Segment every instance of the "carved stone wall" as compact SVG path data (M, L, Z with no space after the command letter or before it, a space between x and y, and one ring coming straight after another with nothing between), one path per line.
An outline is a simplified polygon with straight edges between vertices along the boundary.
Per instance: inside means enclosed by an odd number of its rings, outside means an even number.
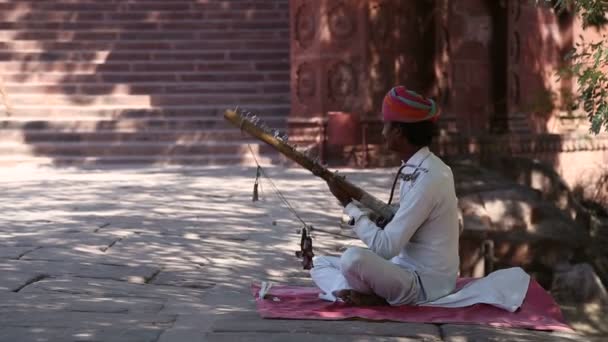
M323 124L327 121L329 112L342 112L365 119L377 119L383 96L392 86L403 84L422 93L431 90L433 76L432 63L434 44L434 23L428 18L432 10L432 3L391 0L290 0L291 31L291 60L292 104L289 122L290 130L295 139L319 141Z
M470 0L452 1L446 0L441 2L438 11L441 15L437 24L440 28L438 38L445 55L442 65L444 72L444 94L443 98L444 128L453 133L472 135L487 131L489 127L489 114L492 110L492 81L493 77L491 63L492 21L491 10L486 0Z
M364 71L367 64L367 57L365 53L367 29L363 27L365 2L357 1L299 0L291 2L292 34L291 54L292 70L292 116L301 118L322 117L329 111L341 111L358 112L365 111L365 86L368 77Z
M554 122L566 105L564 95L572 92L572 81L566 78L558 79L557 74L560 68L564 66L563 57L573 46L573 17L567 13L559 15L549 6L538 6L531 2L523 0L507 1L509 19L508 20L508 102L509 132L514 133L526 134L553 133L563 133L563 129Z
M558 14L549 6L538 6L527 0L437 0L431 1L365 0L291 0L291 61L292 103L289 126L295 142L316 143L337 164L364 165L389 165L399 162L388 157L380 144L379 113L383 95L394 85L402 84L436 99L442 111L440 135L432 149L444 156L465 156L483 159L502 156L522 156L539 159L555 167L571 186L584 183L592 184L604 173L608 173L608 135L588 136L588 121L583 113L570 110L569 94L576 90L576 82L567 78L557 79L557 72L563 65L563 57L578 40L579 34L588 41L601 36L605 31L583 30L580 22L567 13ZM336 148L322 145L327 139L325 128L333 110L340 112L340 119L347 123L344 114L358 117L342 134L363 137L359 144ZM355 134L352 128L355 121L367 126L363 134ZM339 141L356 141L347 137Z

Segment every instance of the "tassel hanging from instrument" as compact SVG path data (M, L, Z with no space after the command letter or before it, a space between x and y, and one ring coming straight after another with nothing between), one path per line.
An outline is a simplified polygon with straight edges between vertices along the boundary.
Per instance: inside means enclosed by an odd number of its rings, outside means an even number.
M259 179L261 175L261 167L258 165L256 173L256 177L253 190L253 194L252 201L254 202L259 200L258 188L259 184Z

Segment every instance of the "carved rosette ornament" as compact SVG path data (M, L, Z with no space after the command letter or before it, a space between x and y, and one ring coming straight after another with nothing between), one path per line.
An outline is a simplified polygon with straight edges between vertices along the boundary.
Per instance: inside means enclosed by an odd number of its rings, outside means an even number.
M374 93L378 93L382 94L386 92L386 89L390 89L391 84L390 79L389 73L390 67L382 58L373 62L370 68L370 74L371 88Z
M521 0L515 0L510 4L510 8L512 19L512 20L516 21L520 19L519 18L521 14Z
M519 105L520 101L520 81L519 76L516 72L512 72L511 79L509 87L509 96L513 104L518 105Z
M354 19L353 14L349 8L343 3L340 3L329 11L327 15L328 22L328 26L329 30L334 38L341 39L345 39L351 37L355 31L356 27L356 23Z
M522 45L522 39L518 29L520 26L520 19L522 15L522 0L516 0L512 1L508 1L507 3L509 14L508 53L508 79L507 83L509 108L508 109L508 116L509 125L511 125L515 119L513 115L519 111L519 106L521 102L521 85L520 81Z
M302 63L298 68L296 74L296 92L300 103L305 104L316 95L316 79L315 72L312 66L308 63Z
M380 46L388 39L389 32L391 25L392 16L391 16L389 8L387 6L377 3L370 4L369 22L371 43L375 45Z
M336 102L343 102L348 96L356 95L357 83L354 67L350 64L343 62L336 62L330 69L328 73L328 95L330 99Z
M306 4L302 4L298 9L295 16L295 39L299 44L301 48L306 48L310 46L314 39L316 33L316 29L315 16L313 11L310 5Z
M509 50L509 54L511 58L512 63L516 64L519 63L520 55L520 45L521 47L520 37L519 33L517 31L513 31L513 36L510 42Z

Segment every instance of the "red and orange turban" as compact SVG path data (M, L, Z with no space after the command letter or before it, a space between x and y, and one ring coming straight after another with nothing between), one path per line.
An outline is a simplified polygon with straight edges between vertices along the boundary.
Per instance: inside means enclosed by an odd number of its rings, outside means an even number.
M409 90L402 86L396 86L388 92L383 101L382 110L383 120L410 123L428 120L435 121L439 118L439 112L435 102L431 99L425 98L413 91Z

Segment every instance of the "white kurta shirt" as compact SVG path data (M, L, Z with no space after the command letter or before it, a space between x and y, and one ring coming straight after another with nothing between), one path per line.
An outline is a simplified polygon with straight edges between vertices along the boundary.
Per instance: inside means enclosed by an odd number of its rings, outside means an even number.
M353 203L348 204L344 210L346 214L355 218L354 230L360 239L373 251L378 255L418 274L426 296L426 301L432 301L450 293L454 289L459 267L458 242L459 237L457 201L452 170L427 148L423 147L408 160L401 173L403 175L418 173L414 180L401 179L399 207L393 219L382 229L369 219L362 210Z

